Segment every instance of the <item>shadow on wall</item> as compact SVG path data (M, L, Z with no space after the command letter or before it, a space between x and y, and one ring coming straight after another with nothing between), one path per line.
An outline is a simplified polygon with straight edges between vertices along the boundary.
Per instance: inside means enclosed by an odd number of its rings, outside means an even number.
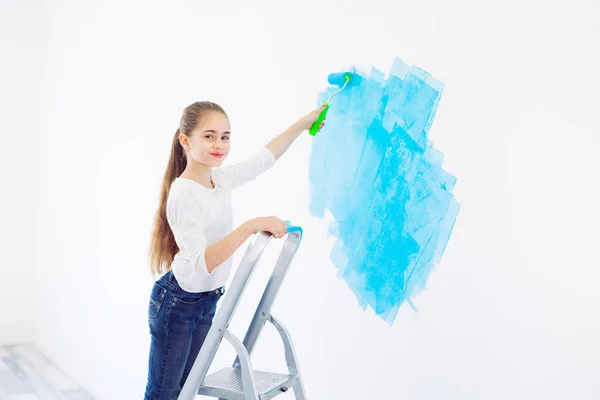
M310 160L310 210L312 215L322 218L326 208L334 218L329 232L337 238L330 257L364 309L369 306L388 323L392 324L402 303L406 301L417 311L410 299L424 289L428 277L443 255L460 207L451 193L457 179L442 169L443 154L433 148L427 136L433 121L444 84L416 66L409 67L396 57L389 78L374 68L368 76L354 69L352 82L332 99L325 127L314 139ZM319 105L340 88L332 86L319 95Z

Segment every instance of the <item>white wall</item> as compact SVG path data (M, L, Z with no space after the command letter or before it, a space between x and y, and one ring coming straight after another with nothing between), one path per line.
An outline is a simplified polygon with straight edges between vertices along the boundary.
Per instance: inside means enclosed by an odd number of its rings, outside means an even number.
M36 216L38 209L40 190L40 164L41 115L43 108L42 82L44 53L43 36L45 30L43 9L34 1L12 2L1 1L0 6L0 179L2 187L0 191L0 252L1 256L0 279L0 344L30 342L33 338L33 309L35 296L36 238Z
M44 352L99 399L141 398L144 389L149 341L146 314L150 285L146 256L152 217L171 139L185 104L208 98L223 105L230 115L234 133L232 161L246 156L316 104L316 94L325 87L327 74L355 65L366 70L373 66L387 72L395 55L426 70L447 84L431 134L435 147L445 154L444 168L459 179L454 194L463 207L444 258L422 295L415 299L418 313L405 306L391 329L370 311L363 312L327 258L331 240L325 238L326 223L309 217L307 174L311 138L304 134L273 170L237 192L234 202L236 223L261 215L275 214L305 226L305 238L274 312L286 323L294 338L310 399L532 399L597 399L600 395L599 293L595 288L600 274L594 248L599 220L596 180L599 124L595 115L599 105L598 4L575 0L564 6L532 1L508 1L492 4L473 1L429 2L346 2L342 5L272 3L257 11L258 4L216 7L215 2L127 3L53 2L48 15L46 85L50 99L43 115L44 152L42 174L44 209L40 217L38 308L35 340ZM269 329L253 356L257 369L283 366L281 347ZM267 277L266 263L276 255L272 248L231 328L240 335ZM233 353L226 347L216 362L229 365Z

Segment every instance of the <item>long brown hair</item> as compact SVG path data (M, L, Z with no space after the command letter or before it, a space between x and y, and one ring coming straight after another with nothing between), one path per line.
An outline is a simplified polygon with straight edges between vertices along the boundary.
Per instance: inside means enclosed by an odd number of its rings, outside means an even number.
M181 175L185 169L187 164L186 154L179 141L180 133L190 137L200 118L210 112L218 112L228 116L220 105L208 101L194 102L185 108L181 118L179 127L176 131L172 141L170 156L161 187L160 192L159 206L155 216L149 252L150 264L150 269L154 277L161 275L169 271L173 260L179 249L167 220L166 205L171 186L175 179Z

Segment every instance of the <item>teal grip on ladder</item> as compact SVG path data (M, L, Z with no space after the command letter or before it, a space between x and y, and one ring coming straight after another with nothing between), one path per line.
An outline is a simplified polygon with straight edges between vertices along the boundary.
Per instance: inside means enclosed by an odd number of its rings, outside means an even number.
M298 231L302 232L302 228L300 226L296 226L291 224L290 221L284 221L286 222L286 226L287 232L291 232Z

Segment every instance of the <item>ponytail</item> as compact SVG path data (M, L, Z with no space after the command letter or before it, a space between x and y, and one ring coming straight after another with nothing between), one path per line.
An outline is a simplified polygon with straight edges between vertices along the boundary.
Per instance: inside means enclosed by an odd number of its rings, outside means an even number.
M171 150L167 168L164 175L160 191L159 207L155 215L150 248L150 269L154 277L161 275L169 271L171 267L170 264L177 253L179 249L175 241L174 236L168 224L166 211L167 201L171 186L175 179L181 175L185 168L187 163L185 154L179 141L180 129L178 128L173 138Z

